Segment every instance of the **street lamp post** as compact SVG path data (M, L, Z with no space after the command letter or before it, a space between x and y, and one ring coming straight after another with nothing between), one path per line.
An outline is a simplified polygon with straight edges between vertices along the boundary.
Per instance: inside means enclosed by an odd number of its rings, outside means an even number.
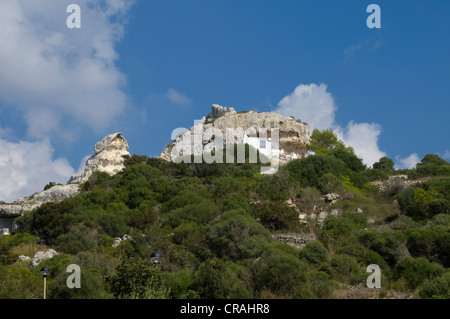
M46 278L49 274L50 272L49 268L45 267L43 267L40 272L41 272L41 273L44 278L44 299L46 299Z
M151 254L150 259L151 260L153 264L158 264L160 260L161 257L162 259L162 257L161 253L160 253L156 251Z

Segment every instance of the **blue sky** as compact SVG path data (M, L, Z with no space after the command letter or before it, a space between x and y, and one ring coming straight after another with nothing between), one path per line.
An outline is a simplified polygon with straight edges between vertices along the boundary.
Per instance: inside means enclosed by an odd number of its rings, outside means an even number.
M386 155L393 159L398 167L411 167L427 153L437 153L449 160L450 41L450 2L445 0L421 1L230 0L226 1L212 0L111 0L107 1L63 0L3 0L0 5L0 177L0 199L12 200L40 190L49 180L64 181L79 167L81 159L92 153L94 144L107 134L121 131L130 144L130 153L158 156L169 141L174 128L192 126L193 121L207 114L214 103L240 110L254 110L292 115L309 123L311 127L331 128L370 165L380 157ZM81 5L82 29L68 29L66 8L71 2ZM373 2L381 7L381 29L368 29L366 7Z

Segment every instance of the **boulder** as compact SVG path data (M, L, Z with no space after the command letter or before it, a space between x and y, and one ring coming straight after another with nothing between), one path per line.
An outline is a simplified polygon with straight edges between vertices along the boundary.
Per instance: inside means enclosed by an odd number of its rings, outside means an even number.
M23 207L15 205L11 205L7 204L9 205L0 205L0 218L9 218L21 216L23 213Z
M36 253L31 261L30 265L28 266L30 269L36 266L43 260L49 259L53 258L56 254L58 254L55 250L51 249L50 249L46 251L39 251Z
M324 211L323 211L319 213L317 220L319 224L323 224L323 223L325 219L328 215L328 213Z
M38 193L32 196L31 199L38 204L41 204L49 202L58 202L63 200L63 199L77 195L79 192L79 185L73 184L69 184L67 185L57 185L50 188L44 191Z
M299 219L301 223L307 223L308 215L306 214L299 214Z
M32 259L28 256L21 255L18 257L18 261L29 261Z
M120 245L122 241L128 241L135 242L135 241L130 235L124 234L122 238L118 237L114 238L114 243L113 241L112 247L116 247Z
M124 164L125 158L130 156L130 154L127 150L129 146L127 142L121 133L114 133L105 137L95 145L94 150L95 154L88 158L85 164L85 168L83 172L74 175L69 179L68 183L82 184L88 180L92 173L97 171L101 172L105 172L111 175L113 175L121 171L125 168Z
M127 240L132 241L130 242L134 242L134 239L129 235L126 234L121 238L126 241Z
M115 237L117 238L114 238L114 243L113 241L112 247L116 247L119 246L122 240L123 239L119 237Z
M340 200L342 200L342 198L339 194L335 193L330 193L323 196L325 202L329 203L331 204L336 202Z
M338 209L332 209L330 213L330 215L335 215L336 216L340 214L340 210Z

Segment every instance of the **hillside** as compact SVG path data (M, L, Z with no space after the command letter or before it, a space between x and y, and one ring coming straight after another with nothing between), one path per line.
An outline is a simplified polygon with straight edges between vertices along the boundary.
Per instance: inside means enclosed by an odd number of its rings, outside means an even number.
M450 164L436 155L429 154L412 170L394 170L392 160L384 157L369 170L350 148L340 145L317 147L317 132L310 142L317 154L290 161L274 175L261 175L260 164L177 164L160 159L134 155L126 160L124 170L112 176L105 172L95 172L81 185L79 194L57 203L51 202L27 212L17 220L18 228L11 235L0 237L0 298L41 298L42 280L39 269L46 265L51 271L48 283L48 298L374 298L449 298L450 206ZM81 289L68 289L66 268L70 263L81 266L82 284ZM366 288L367 268L371 264L378 264L382 270L381 289ZM51 249L58 253L50 259L41 260L38 267L28 267L35 253ZM158 266L153 265L149 257L156 251L163 254Z

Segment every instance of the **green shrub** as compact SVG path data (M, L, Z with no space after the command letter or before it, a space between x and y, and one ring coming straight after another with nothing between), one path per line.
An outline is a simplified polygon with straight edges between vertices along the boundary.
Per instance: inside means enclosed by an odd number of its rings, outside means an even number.
M313 272L308 275L307 283L302 285L300 289L299 298L304 299L323 299L332 298L333 293L337 286L330 276L330 275L326 273L321 271L316 271L318 272Z
M427 218L431 218L436 215L441 214L450 214L450 201L443 199L436 199L434 200L433 200L428 203L427 212Z
M314 129L311 135L310 145L309 146L309 150L318 154L326 154L334 150L334 151L346 148L343 142L337 138L336 134L330 129L320 131L319 129Z
M42 239L48 244L53 244L56 238L67 231L68 222L64 217L64 215L69 213L74 207L74 202L69 200L65 200L60 203L51 202L43 204L32 213L30 229L36 235Z
M40 270L43 267L47 267L50 269L50 273L48 277L49 283L49 287L53 280L61 274L67 275L66 270L69 265L72 264L72 260L73 256L68 254L59 253L53 256L52 258L44 260L40 262L38 267L34 267L30 270L41 277Z
M372 168L374 169L368 169L364 171L363 172L363 173L367 178L369 182L372 181L381 180L381 181L390 179L389 178L389 175L385 172L379 169L378 169Z
M328 261L329 257L328 251L325 248L322 243L316 240L317 241L310 242L305 245L300 251L299 256L300 254L300 258L305 259L310 263L317 265L319 265Z
M330 261L330 268L333 278L346 282L350 284L357 284L363 281L365 275L362 268L359 265L356 258L346 255L342 255L338 254L333 256Z
M445 168L443 170L440 168L445 167L450 166L448 162L441 158L436 154L426 154L422 160L421 161L421 162L416 165L416 169L417 175L421 176L438 175L438 172L446 172Z
M265 227L271 230L277 231L278 230L295 230L299 227L298 214L293 207L287 206L285 202L275 201L268 201L255 204L252 204L253 212L254 217Z
M168 222L170 226L174 228L184 223L192 221L200 225L205 225L211 221L214 218L219 215L220 211L213 201L205 201L195 204L191 204L181 208L176 209L168 213L166 217Z
M118 212L114 214L106 213L108 214L102 214L97 217L99 226L101 227L101 231L112 237L122 237L126 233L128 229L127 224L127 219L126 215Z
M450 226L450 215L446 214L438 214L440 215L435 215L432 219L432 225L439 225L446 226Z
M449 229L450 227L441 225L434 225L436 226L410 229L407 233L408 237L407 246L413 257L425 257L432 261L441 263L444 267L448 267L450 264L450 233Z
M41 274L35 271L31 271L22 265L16 264L6 267L0 264L0 299L41 299L43 296L43 292L42 285L43 283Z
M347 148L343 149L342 148L338 148L333 150L330 154L337 158L342 160L346 165L348 169L354 172L361 172L365 170L366 170L366 165L363 164L362 159L358 158L355 154L352 149Z
M16 262L18 258L18 255L12 252L10 247L6 242L0 241L0 264L7 265L8 265L12 264Z
M446 272L446 273L439 277L429 280L425 281L421 286L418 295L420 298L427 299L450 299L450 272Z
M388 269L388 266L385 260L377 253L373 251L358 244L350 244L343 246L336 249L335 253L341 255L347 255L356 258L357 262L362 266L367 266L371 264L375 264L379 265L383 269Z
M339 216L332 215L328 215L325 219L322 229L319 233L319 238L321 242L325 244L326 247L331 248L336 247L347 241L355 235L357 231L367 226L367 221L365 217L361 213L353 212L345 212Z
M298 259L295 252L295 248L290 249L291 247L284 247L286 250L280 248L275 244L268 249L252 264L250 269L252 276L256 298L266 289L281 297L289 297L294 298L298 295L302 285L306 284L307 278L307 272L308 268L306 263Z
M317 182L319 188L322 192L323 194L332 193L342 185L342 183L341 179L330 173L326 173L319 178Z
M126 217L127 221L127 225L133 228L144 230L150 226L155 224L160 220L160 216L158 212L159 208L157 201L145 201L140 204L141 205L137 208L130 214Z
M208 232L206 242L211 251L219 258L228 258L234 261L255 257L251 247L248 242L250 238L261 235L266 237L265 242L269 242L270 234L266 229L256 222L241 209L237 210L229 211L223 214L222 219L214 223L208 227Z
M291 161L286 165L285 169L289 172L291 180L298 183L303 186L317 186L319 178L327 172L336 176L342 176L346 171L346 164L342 160L330 155L314 155L308 157Z
M244 269L238 265L215 258L211 258L200 265L194 276L194 281L192 285L193 289L196 290L201 298L214 299L230 299L251 298L251 291L246 286L245 282L241 280Z
M427 279L432 279L442 274L444 270L440 267L431 263L424 257L420 257L415 259L411 257L406 256L397 263L394 268L394 278L397 279L404 278L410 288L414 289Z
M385 231L380 233L375 233L375 234L374 238L368 238L374 234L374 233L365 233L359 237L362 243L368 244L368 248L376 252L392 267L402 258L409 255L409 251L406 247L406 243L407 237L403 232L399 231Z
M194 281L192 271L187 269L183 269L179 271L172 273L163 273L163 277L165 285L167 286L170 292L170 297L176 299L184 299L196 296L195 293L191 288Z
M240 193L234 192L236 193L231 193L223 196L220 201L220 205L219 206L223 212L231 210L239 209L243 209L248 215L251 215L252 211L251 206L249 201L245 196Z
M203 202L205 199L201 196L196 193L192 192L183 192L168 201L164 204L164 211L169 211L184 207L190 205L197 204Z
M129 258L124 258L120 264L115 268L115 272L110 274L106 277L106 281L112 294L117 298L122 299L132 299L141 298L150 299L167 298L168 292L162 282L161 272L159 267L155 267L147 261L141 259L137 257L131 257Z
M383 157L379 159L379 161L373 164L373 169L378 169L382 171L387 174L393 174L395 170L394 167L394 161L391 159L387 157Z
M428 189L432 189L436 191L438 193L438 197L450 201L450 177L445 177L447 178L437 178L431 179L425 183L425 187Z

